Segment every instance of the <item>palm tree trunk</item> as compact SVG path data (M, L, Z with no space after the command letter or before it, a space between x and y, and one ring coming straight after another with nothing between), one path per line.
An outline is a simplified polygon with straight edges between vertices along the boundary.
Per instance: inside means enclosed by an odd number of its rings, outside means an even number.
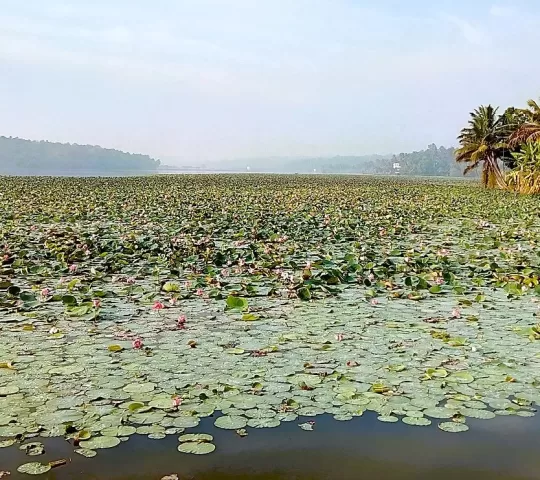
M488 161L490 165L490 169L493 173L496 186L501 189L507 189L507 183L504 175L497 158L491 155L487 161Z

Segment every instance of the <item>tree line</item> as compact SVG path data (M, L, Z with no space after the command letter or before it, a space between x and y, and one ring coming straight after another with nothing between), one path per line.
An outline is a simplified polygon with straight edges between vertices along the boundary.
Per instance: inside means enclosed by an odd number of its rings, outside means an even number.
M499 109L489 105L479 107L472 112L467 126L462 129L458 138L460 146L455 153L457 162L466 163L465 173L479 169L482 182L486 187L506 189L523 193L540 193L540 104L534 100L528 100L526 108L510 107L499 115Z
M17 138L0 136L0 173L9 174L37 174L96 173L156 171L161 162L146 155L128 153L112 149L103 148L99 146L57 143L45 141L33 141Z

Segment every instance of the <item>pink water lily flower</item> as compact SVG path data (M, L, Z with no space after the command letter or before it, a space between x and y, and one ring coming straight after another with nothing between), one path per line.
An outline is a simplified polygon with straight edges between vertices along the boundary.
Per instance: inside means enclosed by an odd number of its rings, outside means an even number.
M335 336L335 337L338 342L339 342L343 341L345 337L344 338L344 334L340 333Z
M175 408L178 408L182 403L182 398L178 396L175 396L172 400L174 409Z
M158 301L155 301L152 308L155 310L160 310L165 308L165 306L162 302Z
M141 338L136 338L132 343L133 348L136 349L141 349L143 346L143 342Z
M177 327L181 329L185 329L186 317L187 316L183 315L179 317L177 321Z
M377 299L373 298L370 302L371 306L377 306L379 303Z
M47 288L43 288L41 291L41 296L44 297L48 297L50 294L50 290Z
M439 277L438 276L435 280L435 283L438 285L443 285L445 282L443 278Z
M204 295L204 291L203 290L199 288L199 289L196 290L195 294L198 296L202 296Z
M101 300L99 299L94 299L93 302L93 306L96 310L97 309L101 307Z
M71 273L75 273L77 271L78 267L76 264L73 264L69 266L69 270Z
M461 317L461 313L459 309L458 308L454 308L452 311L452 318L459 318Z

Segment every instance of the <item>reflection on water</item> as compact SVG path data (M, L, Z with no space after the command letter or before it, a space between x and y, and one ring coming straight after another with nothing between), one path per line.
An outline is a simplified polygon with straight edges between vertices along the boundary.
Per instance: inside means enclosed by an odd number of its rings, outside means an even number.
M87 459L73 453L73 446L61 439L45 439L47 454L40 457L28 457L14 448L0 450L0 470L11 470L10 479L32 478L16 473L17 465L31 461L48 461L63 458L70 459L71 463L39 478L61 480L73 479L84 480L158 480L164 475L175 473L182 479L205 480L355 480L363 479L400 480L436 479L441 480L520 480L540 478L540 458L537 453L537 446L540 440L540 421L536 418L502 417L489 421L474 420L469 422L471 430L463 434L450 434L438 430L434 421L432 427L414 427L401 424L386 424L377 421L375 414L367 414L350 422L337 422L328 416L316 418L315 432L305 432L298 427L299 421L285 424L275 429L249 430L249 437L242 438L230 431L214 429L212 418L204 419L195 431L214 434L217 451L204 457L177 453L177 437L171 437L165 440L149 440L144 437L133 437L126 443L112 450L101 450L95 459Z

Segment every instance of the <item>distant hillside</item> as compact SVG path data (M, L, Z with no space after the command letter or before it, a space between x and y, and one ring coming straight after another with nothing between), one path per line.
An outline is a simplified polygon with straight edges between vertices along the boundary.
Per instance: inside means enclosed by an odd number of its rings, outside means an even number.
M160 161L145 155L128 153L112 149L107 149L98 146L56 143L45 141L33 141L16 138L0 136L0 174L22 174L48 175L63 174L91 174L153 172L159 167Z
M463 166L455 162L454 148L437 147L435 144L431 144L424 150L394 155L335 156L329 157L308 157L294 158L280 157L254 158L222 162L221 166L225 168L233 168L244 171L248 168L252 171L268 171L290 173L320 173L385 174L396 174L416 176L446 176L459 177L463 175Z

